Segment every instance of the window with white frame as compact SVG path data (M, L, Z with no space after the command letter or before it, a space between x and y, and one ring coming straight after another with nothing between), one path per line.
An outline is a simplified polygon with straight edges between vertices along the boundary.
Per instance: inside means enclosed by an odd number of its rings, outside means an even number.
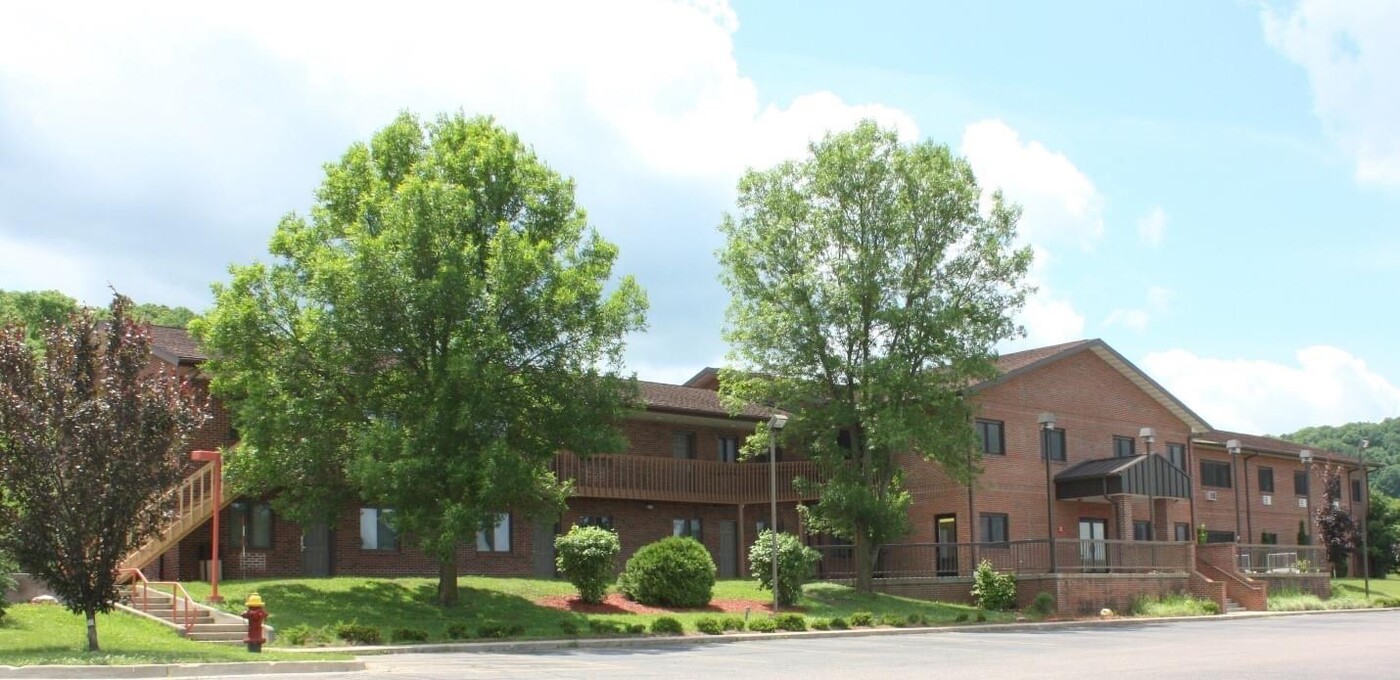
M497 514L494 525L489 529L479 530L477 534L477 552L510 552L511 547L510 542L511 516L507 513Z
M361 546L363 550L391 551L398 549L397 536L389 521L393 513L392 509L374 508L360 508L360 524Z

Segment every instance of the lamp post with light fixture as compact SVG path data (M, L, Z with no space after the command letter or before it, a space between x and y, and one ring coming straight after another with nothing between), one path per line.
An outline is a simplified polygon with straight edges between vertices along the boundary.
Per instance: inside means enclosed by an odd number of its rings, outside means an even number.
M1235 540L1237 544L1241 543L1240 526L1240 511L1239 494L1236 485L1238 478L1238 460L1242 449L1240 441L1236 439L1226 441L1226 448L1230 456L1231 464L1231 492L1234 499L1235 511Z
M1047 540L1049 552L1050 573L1057 573L1057 557L1056 552L1053 508L1054 502L1054 490L1051 471L1050 438L1055 428L1055 414L1051 412L1042 412L1038 418L1041 428L1041 445L1045 468L1047 496L1046 500L1047 518Z
M776 454L776 439L778 434L786 425L788 418L785 414L774 414L768 421L770 449L769 453L771 526L770 527L772 574L773 610L776 614L779 608L778 563L779 559L778 534Z
M1365 587L1365 596L1369 602L1370 597L1369 580L1369 547L1368 543L1369 523L1369 488L1367 476L1366 453L1369 446L1369 439L1361 439L1360 444L1360 462L1363 492L1361 500L1363 504L1362 511L1362 540L1363 548L1362 557L1363 575Z
M1160 540L1156 534L1155 495L1155 472L1153 462L1151 458L1152 454L1151 446L1155 439L1155 430L1150 427L1141 427L1139 433L1139 438L1144 439L1148 481L1148 488L1149 540L1154 541Z
M1299 457L1304 469L1304 504L1305 510L1304 523L1306 535L1311 544L1313 533L1312 521L1311 490L1311 478L1310 471L1313 460L1313 455L1311 449L1302 449L1299 453Z

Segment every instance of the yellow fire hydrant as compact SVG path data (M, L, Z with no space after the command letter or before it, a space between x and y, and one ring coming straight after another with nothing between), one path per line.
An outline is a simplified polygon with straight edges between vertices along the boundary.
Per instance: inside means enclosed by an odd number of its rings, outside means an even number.
M263 623L268 615L264 607L264 602L258 593L254 592L249 595L245 603L248 608L241 616L248 621L247 635L244 641L249 652L260 653L265 640L263 629Z

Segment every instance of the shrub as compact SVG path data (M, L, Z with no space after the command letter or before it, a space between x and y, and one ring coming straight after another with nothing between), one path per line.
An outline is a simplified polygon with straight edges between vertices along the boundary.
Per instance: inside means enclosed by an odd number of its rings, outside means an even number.
M711 599L714 585L716 568L710 554L698 541L688 537L668 537L642 547L629 559L619 582L620 589L631 599L647 605L692 608L705 606Z
M397 642L426 642L429 638L428 631L420 629L400 628L392 631L391 636L391 640Z
M745 630L745 622L743 618L736 616L729 616L724 618L722 622L724 630L729 631L741 631Z
M334 628L335 636L352 644L361 645L377 645L382 643L382 636L379 630L371 626L359 624L353 621L349 623L337 623Z
M601 602L614 573L616 557L620 550L620 542L615 532L600 527L586 526L574 526L565 534L555 538L556 565L560 571L578 591L581 600L590 603Z
M821 556L818 551L802 544L796 535L779 531L777 535L778 553L778 602L783 605L794 605L802 595L802 586L810 580L815 566ZM751 575L757 579L761 589L772 590L772 558L774 531L764 529L750 548L749 557Z
M1047 592L1042 592L1038 594L1027 608L1027 612L1042 617L1052 614L1055 610L1055 601L1053 595Z
M906 623L905 619L894 614L885 614L880 617L880 624L892 627L905 627Z
M803 631L807 630L807 622L803 615L795 613L785 613L776 615L773 620L777 628L788 631Z
M869 612L856 612L851 614L849 619L851 627L868 627L874 625L874 615Z
M683 627L680 621L672 617L666 616L662 616L652 621L650 628L650 632L657 634L661 634L678 635L683 634Z
M831 629L831 624L829 620L824 618L815 618L810 621L811 630L825 631Z
M285 639L289 645L296 646L319 645L328 644L331 640L331 635L323 628L310 626L306 624L300 624L279 631L279 637Z
M706 616L696 620L695 625L700 632L712 635L722 634L725 629L724 624L719 618Z
M0 621L4 618L6 613L6 609L9 604L5 596L6 592L16 587L16 583L12 577L12 573L16 571L17 567L13 560L6 552L0 550Z
M986 611L979 610L976 616L976 620L979 624L987 621Z
M603 619L589 619L588 622L589 629L594 633L601 634L617 634L625 632L626 628L624 624L615 621Z
M1213 615L1217 615L1221 613L1221 609L1218 603L1212 600L1206 600L1201 605L1202 609L1206 614Z
M646 632L646 628L645 624L639 623L633 623L629 624L626 624L625 629L627 633L634 634L642 634Z
M968 612L960 612L955 618L955 623L963 623L969 621L969 616Z
M478 637L483 638L507 638L511 636L510 627L502 624L496 624L485 624L478 627L476 631Z
M453 623L448 626L445 631L446 637L451 640L461 640L468 639L470 635L468 627L462 623Z
M841 617L835 617L830 620L830 627L835 630L845 630L849 628L849 625L845 619Z
M1013 574L996 572L989 561L983 560L979 565L974 575L974 584L971 593L975 601L980 608L988 610L1009 610L1015 607L1016 582Z
M564 634L568 636L577 636L580 631L578 624L573 621L566 620L559 623L559 627Z
M906 621L907 625L912 626L921 626L927 624L927 620L922 613L912 613L907 616Z
M748 623L748 629L753 632L770 633L777 630L777 623L771 618L760 618L751 619Z

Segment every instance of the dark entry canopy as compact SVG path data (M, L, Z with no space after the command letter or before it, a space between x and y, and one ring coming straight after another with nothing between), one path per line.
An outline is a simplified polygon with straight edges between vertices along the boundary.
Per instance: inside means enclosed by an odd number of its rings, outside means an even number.
M1089 460L1075 465L1055 475L1056 499L1069 500L1118 494L1164 497L1189 498L1190 480L1188 475L1160 455L1152 454Z

